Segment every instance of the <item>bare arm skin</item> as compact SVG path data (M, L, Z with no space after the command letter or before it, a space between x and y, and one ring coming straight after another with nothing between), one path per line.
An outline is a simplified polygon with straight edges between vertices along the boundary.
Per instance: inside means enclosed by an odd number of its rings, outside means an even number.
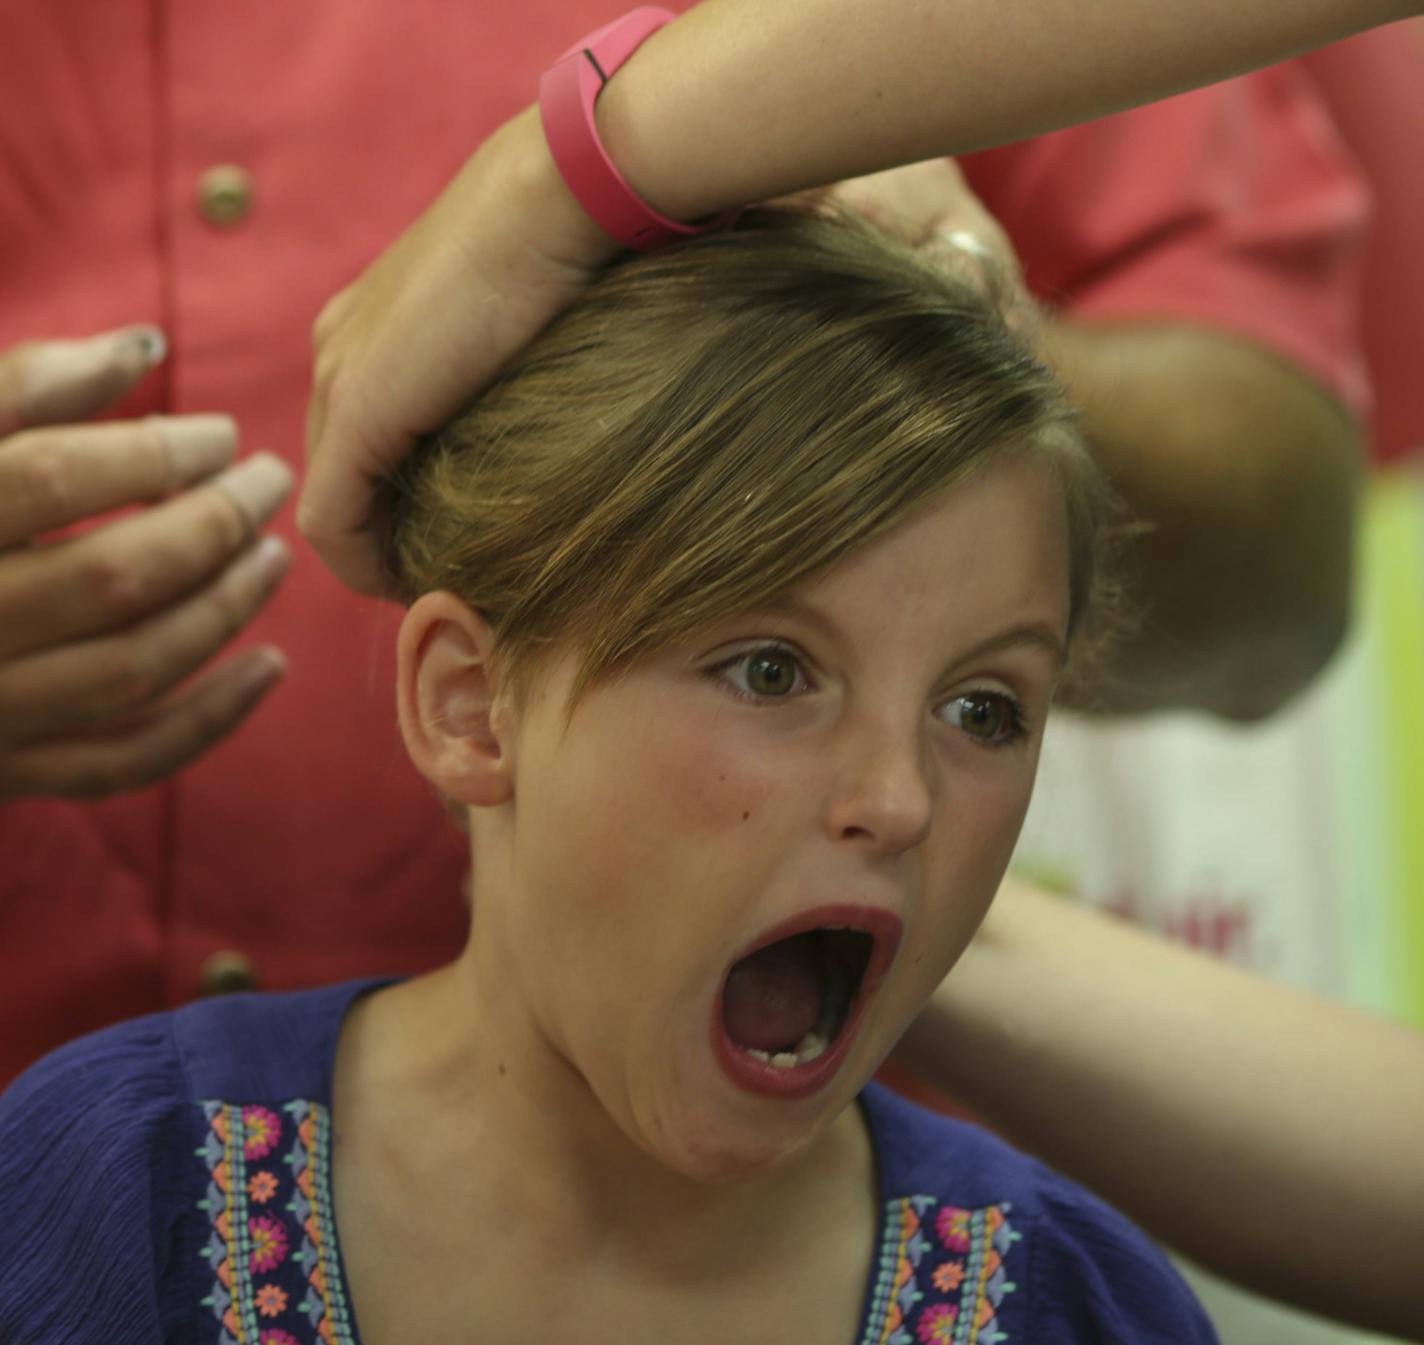
M654 35L609 85L599 102L598 123L619 169L650 202L677 218L695 218L730 206L943 154L960 153L1074 124L1263 66L1373 26L1421 12L1418 0L1201 0L1188 6L1163 5L1153 0L1033 0L1009 5L993 0L794 0L768 7L759 0L705 0L677 23Z
M1102 1194L1155 1236L1217 1273L1264 1294L1369 1329L1424 1341L1424 1128L1424 1034L1265 980L1009 880L978 937L906 1038L901 1060L1022 1145ZM1344 1247L1370 1248L1369 1255L1341 1256Z
M1126 560L1142 615L1136 629L1113 650L1100 682L1089 691L1090 708L1127 713L1164 708L1197 708L1240 722L1266 717L1312 680L1343 639L1348 616L1358 497L1364 459L1360 431L1348 413L1304 372L1259 348L1209 329L1169 324L1089 324L1049 319L1040 341L1083 413L1082 428L1118 490L1151 529L1134 540Z
M1038 308L1022 286L1012 240L974 193L953 161L935 160L838 184L832 198L924 247L962 254L966 239L992 275L1013 320L1064 380L1081 413L1080 423L1098 459L1148 531L1133 539L1125 561L1139 614L1090 685L1075 689L1086 708L1120 713L1165 708L1196 708L1240 721L1264 717L1308 683L1335 649L1347 623L1361 454L1357 426L1343 408L1298 366L1219 330L1177 322L1086 322Z
M1418 0L1201 0L1185 8L1148 0L943 0L792 0L770 7L756 0L709 0L653 37L611 81L598 106L607 149L634 186L656 207L683 219L888 167L1030 135L1243 71L1372 26L1421 12ZM614 248L562 188L534 114L525 111L482 146L420 222L326 309L316 327L316 374L308 437L311 464L301 501L300 526L339 576L368 592L383 587L372 491L420 433L438 425L565 304Z

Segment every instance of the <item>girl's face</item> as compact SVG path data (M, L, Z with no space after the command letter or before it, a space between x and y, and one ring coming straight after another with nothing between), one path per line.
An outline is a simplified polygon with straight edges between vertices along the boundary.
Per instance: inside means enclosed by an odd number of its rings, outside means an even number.
M550 663L510 727L514 792L507 890L496 896L505 944L515 960L500 993L520 996L535 1030L578 1072L625 1135L674 1170L713 1182L748 1174L797 1152L851 1101L971 939L1001 879L1027 806L1068 620L1066 517L1060 491L1043 466L1010 458L953 490L884 537L767 609L735 619L593 686L564 727L574 656Z

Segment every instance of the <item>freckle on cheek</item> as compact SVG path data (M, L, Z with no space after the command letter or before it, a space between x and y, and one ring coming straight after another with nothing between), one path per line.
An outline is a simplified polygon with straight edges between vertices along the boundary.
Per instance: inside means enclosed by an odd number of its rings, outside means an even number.
M742 814L742 819L744 822L750 819L750 812L745 810Z

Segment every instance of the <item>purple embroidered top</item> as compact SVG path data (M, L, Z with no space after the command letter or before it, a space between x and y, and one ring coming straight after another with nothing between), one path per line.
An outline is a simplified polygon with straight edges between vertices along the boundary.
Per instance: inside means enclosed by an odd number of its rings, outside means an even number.
M316 1345L357 1345L360 1339L343 1268L330 1184L330 1079L340 1021L356 995L380 982L364 981L296 994L216 999L123 1024L72 1043L32 1067L0 1100L0 1340L7 1345ZM879 1163L882 1202L878 1258L868 1269L857 1345L979 1345L1115 1341L1134 1345L1214 1343L1217 1337L1188 1289L1154 1246L1126 1220L1083 1191L983 1131L933 1115L872 1084L860 1097Z

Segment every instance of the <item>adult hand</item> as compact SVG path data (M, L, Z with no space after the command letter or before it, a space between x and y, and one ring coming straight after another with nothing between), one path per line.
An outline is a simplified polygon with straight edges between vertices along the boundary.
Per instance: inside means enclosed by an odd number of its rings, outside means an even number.
M877 226L903 236L920 247L941 244L955 247L1001 268L1017 278L1020 269L1013 245L997 220L972 191L957 164L951 159L941 158L850 179L826 190L825 198L858 212Z
M357 279L326 304L314 327L315 371L307 434L308 467L299 505L298 526L336 575L353 588L371 594L386 593L377 488L403 460L419 437L443 424L498 373L501 367L576 297L618 247L577 204L555 167L534 108L503 126L475 153L431 207ZM1005 234L972 193L952 161L940 160L855 180L835 190L877 220L896 218L911 227L914 241L952 246L984 280L990 274L1013 277L1006 292L1019 293L1017 260Z
M299 505L298 526L338 577L361 592L385 592L376 488L402 460L420 435L440 427L585 287L597 267L616 252L616 246L578 206L553 164L534 108L507 123L476 152L437 200L394 245L326 306L314 326L315 376L308 425L308 468Z
M231 657L184 689L174 690L246 625L284 574L290 554L277 538L255 539L293 484L289 468L267 453L229 467L237 446L236 427L226 415L192 415L86 425L73 423L114 403L162 357L162 337L150 328L128 328L84 341L29 342L0 353L0 799L41 795L89 799L143 786L179 768L229 733L280 678L284 664L279 651L263 647ZM118 509L155 500L160 502L59 540L44 536Z
M958 165L951 159L940 158L848 180L826 190L820 198L855 211L879 227L925 249L935 250L969 282L991 291L1006 320L1021 338L1032 341L1037 330L1037 308L1026 288L1016 250L1004 229L971 189Z

